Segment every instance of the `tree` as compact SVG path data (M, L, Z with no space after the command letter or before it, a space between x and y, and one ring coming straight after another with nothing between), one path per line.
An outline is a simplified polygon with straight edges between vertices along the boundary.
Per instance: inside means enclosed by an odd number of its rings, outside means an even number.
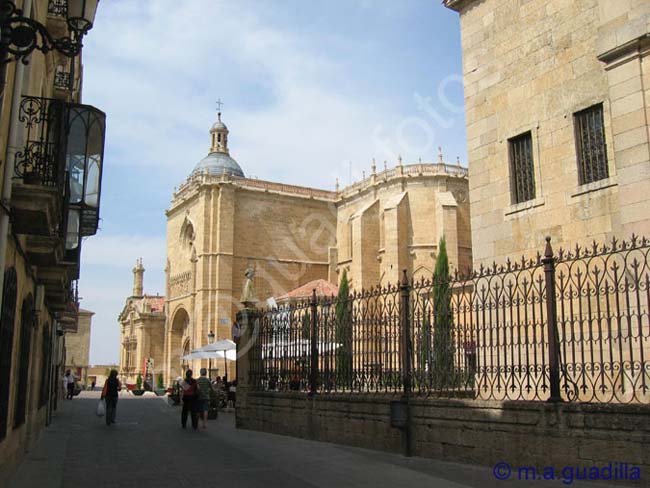
M445 388L453 385L455 376L454 367L454 356L455 348L453 338L453 317L451 305L451 296L449 267L444 235L439 242L439 251L433 278L433 285L432 294L434 322L433 337L432 378L434 388Z
M160 373L157 378L157 388L160 389L164 389L164 384L163 375L164 374Z
M423 315L421 324L421 328L419 336L419 361L418 368L419 378L423 377L431 374L432 364L431 331L431 323L429 315L429 312L426 307L426 299L423 309Z
M141 390L142 388L142 377L140 373L139 373L136 380L136 388L137 390Z
M352 354L352 333L351 304L349 298L349 288L346 269L344 270L341 279L337 297L335 310L336 320L335 338L337 346L336 359L337 383L342 386L344 385L351 386L351 382L353 369Z

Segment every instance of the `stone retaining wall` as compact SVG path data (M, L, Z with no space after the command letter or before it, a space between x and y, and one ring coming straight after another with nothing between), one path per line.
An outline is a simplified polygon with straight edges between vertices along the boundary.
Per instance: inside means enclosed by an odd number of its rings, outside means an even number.
M624 462L640 466L645 484L650 476L650 405L630 405L528 402L506 402L453 399L417 399L412 402L413 448L414 455L452 461L488 465L503 461L513 466L523 465L550 466L560 469L565 466L584 467ZM390 401L397 397L371 395L319 395L311 399L300 393L250 392L237 410L237 427L399 453L403 452L401 431L390 427Z

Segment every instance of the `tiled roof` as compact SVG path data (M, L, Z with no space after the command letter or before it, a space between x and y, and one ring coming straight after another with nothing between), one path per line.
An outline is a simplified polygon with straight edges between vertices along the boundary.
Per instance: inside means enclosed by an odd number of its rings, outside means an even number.
M297 300L309 298L312 294L312 290L316 289L316 296L330 296L338 294L338 287L326 280L322 279L318 279L309 282L277 298L280 301L293 299Z
M163 312L164 308L165 296L151 296L145 295L144 300L149 305L151 312Z

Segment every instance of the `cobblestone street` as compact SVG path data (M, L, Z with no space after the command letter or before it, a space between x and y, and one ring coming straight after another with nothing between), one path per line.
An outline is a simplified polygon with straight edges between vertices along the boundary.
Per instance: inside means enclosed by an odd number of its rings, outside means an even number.
M123 396L119 399L116 425L109 427L94 414L99 393L83 392L80 396L63 404L50 427L45 430L37 446L29 453L10 484L10 488L89 487L98 488L159 487L362 487L495 487L522 486L525 482L495 480L491 468L464 465L417 458L408 459L398 455L235 429L233 413L221 414L218 420L210 422L207 430L180 429L180 408L168 406L164 398ZM535 486L563 486L561 481L551 482L533 482ZM595 486L576 483L572 486Z

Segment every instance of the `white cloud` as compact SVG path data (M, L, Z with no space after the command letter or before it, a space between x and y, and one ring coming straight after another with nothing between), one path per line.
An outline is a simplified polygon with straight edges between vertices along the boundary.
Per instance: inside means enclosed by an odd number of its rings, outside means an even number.
M355 46L371 55L381 55L375 43L361 34L352 39L338 37L334 30L313 34L290 25L269 21L268 14L272 7L263 2L208 0L194 0L180 4L175 0L158 0L146 2L114 1L100 3L96 24L85 40L84 63L84 103L93 104L107 112L106 164L116 179L133 177L133 167L148 177L139 183L139 194L130 196L134 207L156 211L164 223L164 209L152 209L148 195L173 192L156 184L157 178L182 180L208 151L208 130L215 118L214 102L218 97L225 98L224 119L231 131L231 155L239 161L246 174L272 180L332 189L337 176L347 184L349 160L354 163L353 179L359 179L362 168L368 171L373 156L381 170L385 158L392 167L399 152L408 163L420 156L432 160L434 154L419 154L399 145L396 128L406 116L391 92L379 97L362 89L372 84L375 74L368 70L367 79L355 80L347 73ZM110 220L117 233L101 233L83 243L81 289L84 307L95 311L92 356L95 363L118 357L116 317L132 288L130 269L139 257L145 258L146 290L164 291L165 236L141 236L137 230L120 227L119 214ZM369 15L382 14L389 21L404 13L402 3L363 0ZM382 146L374 137L379 128L384 139ZM118 187L103 188L117 197ZM405 111L416 112L415 103ZM111 209L102 208L104 219Z
M235 3L195 1L178 10L172 1L159 0L141 5L136 14L133 6L120 4L99 14L96 30L89 35L85 77L87 97L106 109L109 115L109 144L129 148L132 158L114 163L183 168L186 175L208 149L208 129L214 119L214 101L224 91L231 91L236 99L248 96L232 88L241 82L261 79L264 93L251 93L252 98L262 96L266 100L256 109L244 108L226 100L224 118L231 130L231 154L240 161L246 173L274 181L289 174L292 182L332 188L334 183L332 172L347 176L348 161L353 161L355 167L369 169L371 157L393 160L398 151L393 136L386 143L394 148L389 155L373 142L372 134L378 123L392 119L394 126L400 118L388 99L369 100L350 89L344 60L324 55L316 49L318 39L309 40L265 23L255 15L256 6L247 2ZM328 168L328 174L316 179L313 168ZM420 155L403 154L414 159Z
M145 257L146 263L150 263L153 267L163 269L165 264L166 250L166 241L164 236L140 236L136 234L128 234L106 235L101 234L85 241L83 245L82 256L82 266L95 265L119 268L129 268L134 266L136 259Z

